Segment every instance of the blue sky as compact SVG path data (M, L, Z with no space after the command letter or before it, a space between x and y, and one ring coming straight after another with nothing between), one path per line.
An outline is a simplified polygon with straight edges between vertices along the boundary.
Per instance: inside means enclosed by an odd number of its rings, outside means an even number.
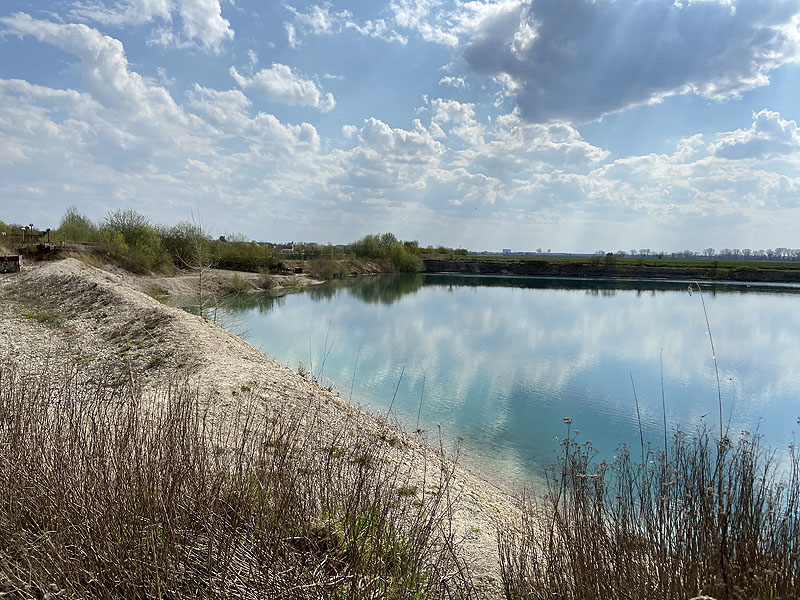
M198 217L213 234L242 233L253 239L347 242L372 232L393 231L399 238L480 250L503 248L585 252L598 250L796 247L800 205L800 5L796 0L393 0L389 2L330 2L230 0L5 0L0 19L0 220L54 226L70 204L97 221L115 208L133 208L166 225Z

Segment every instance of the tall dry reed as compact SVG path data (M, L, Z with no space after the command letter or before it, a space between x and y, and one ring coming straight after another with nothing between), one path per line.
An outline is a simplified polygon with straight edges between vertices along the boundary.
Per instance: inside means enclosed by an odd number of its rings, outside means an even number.
M29 374L11 362L0 364L0 595L18 598L445 598L471 598L473 587L453 549L446 492L453 472L435 469L434 493L398 494L406 483L404 473L377 438L343 431L320 437L301 423L315 420L314 414L269 414L256 394L242 391L238 408L222 421L203 410L205 398L185 381L175 381L154 394L144 394L131 376L127 381L74 364Z
M760 446L760 436L743 432L737 440L715 439L703 428L690 435L679 430L672 438L668 452L648 448L644 462L623 445L612 463L599 462L591 443L578 441L568 420L568 434L558 463L549 471L547 493L527 499L520 523L502 529L498 537L505 594L510 599L604 600L613 599L683 600L703 593L720 600L796 599L800 593L800 455L792 446L786 458Z

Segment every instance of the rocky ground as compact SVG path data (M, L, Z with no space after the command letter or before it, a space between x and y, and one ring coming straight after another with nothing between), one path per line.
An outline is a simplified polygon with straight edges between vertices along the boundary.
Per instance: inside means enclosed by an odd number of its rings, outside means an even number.
M433 472L453 465L438 440L423 440L362 411L294 371L271 360L244 341L204 319L160 302L154 296L194 293L198 282L190 276L166 278L141 278L88 265L71 257L61 261L26 267L22 273L0 275L0 360L11 360L34 370L52 369L54 364L74 356L122 376L134 377L154 388L179 374L190 377L208 399L208 410L222 419L235 408L243 390L254 390L267 410L298 415L318 435L339 437L367 432L391 445L393 460L400 461L410 481L418 483L422 494ZM500 597L496 526L516 519L518 504L513 494L461 465L456 465L452 487L453 519L462 552L474 575L489 597ZM290 276L274 284L285 288L314 283L308 278ZM211 273L208 279L219 293L224 291L229 274ZM256 287L258 274L244 277Z

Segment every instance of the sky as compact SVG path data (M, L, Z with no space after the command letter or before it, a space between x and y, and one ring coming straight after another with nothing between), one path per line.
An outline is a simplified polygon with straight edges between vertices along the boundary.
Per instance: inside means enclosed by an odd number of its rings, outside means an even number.
M129 207L166 226L195 219L214 236L238 233L257 240L346 243L369 233L392 231L401 239L479 250L551 250L558 252L798 247L800 201L800 2L789 0L394 0L388 2L271 0L4 0L0 9L0 220L53 228L71 205L98 223L112 210Z

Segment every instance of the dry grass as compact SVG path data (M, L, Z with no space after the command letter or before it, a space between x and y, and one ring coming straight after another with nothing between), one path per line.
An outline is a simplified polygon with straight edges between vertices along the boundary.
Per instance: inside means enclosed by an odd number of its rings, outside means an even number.
M455 555L449 524L448 488L453 471L437 469L430 483L435 493L405 494L410 485L384 443L343 430L323 439L312 436L315 414L269 415L256 394L243 389L235 412L222 421L203 412L205 401L186 381L175 381L146 399L132 375L126 383L95 370L90 374L77 364L49 368L46 373L25 373L14 363L0 363L0 595L19 598L68 597L95 598L468 598L474 593L463 565Z
M619 598L681 600L703 593L721 600L784 599L797 598L800 588L800 457L792 447L788 461L778 461L775 454L760 447L759 438L743 432L739 440L714 440L704 429L691 436L678 431L666 452L648 449L643 461L622 447L613 463L594 462L596 453L589 443L580 444L572 434L564 440L561 461L550 471L547 494L527 501L522 521L514 528L505 528L498 536L506 597L571 600Z

